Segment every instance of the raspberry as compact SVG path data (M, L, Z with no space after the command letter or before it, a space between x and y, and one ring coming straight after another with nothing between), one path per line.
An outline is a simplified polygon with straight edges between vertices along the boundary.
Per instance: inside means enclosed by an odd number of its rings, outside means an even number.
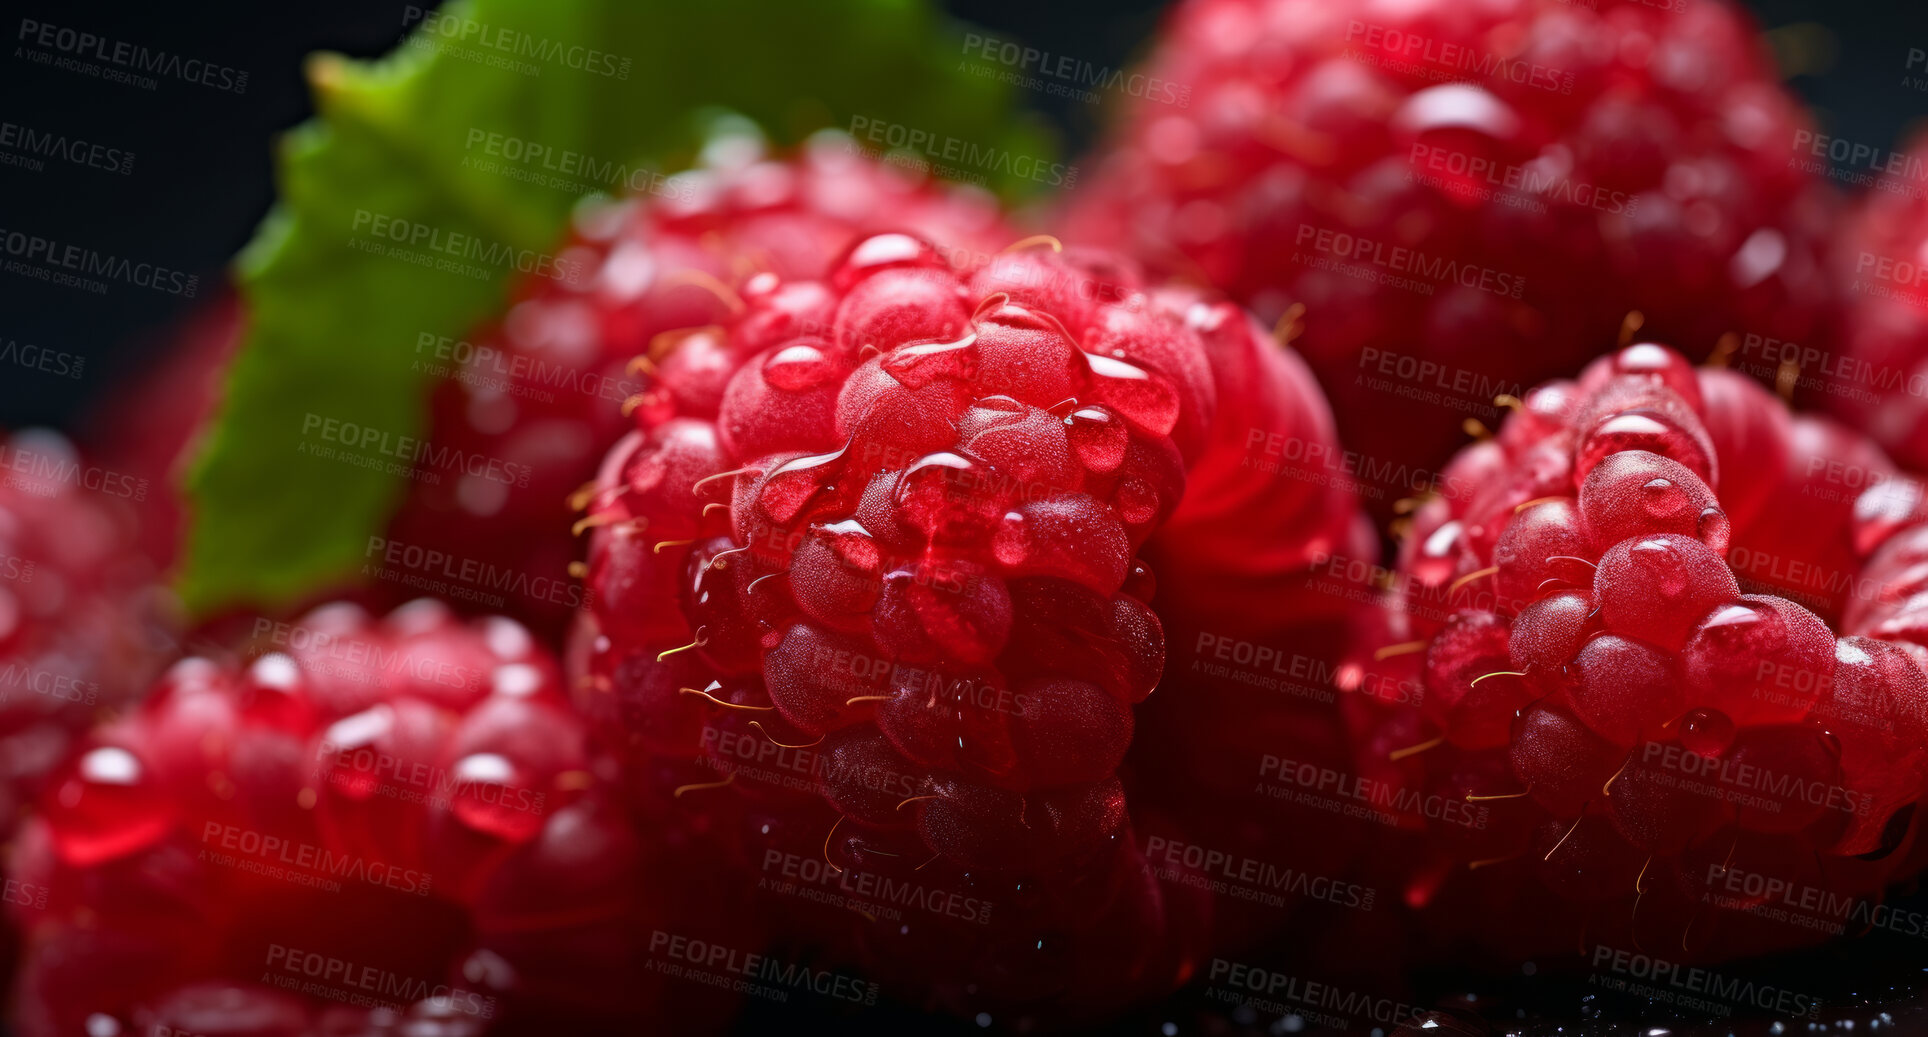
M629 426L620 408L663 409L712 418L723 405L724 386L736 367L714 330L742 304L725 285L754 270L772 271L787 281L780 298L740 325L746 336L773 341L833 334L832 313L818 305L826 288L816 282L857 238L884 229L909 229L966 254L995 249L1010 240L994 199L981 191L933 183L868 159L843 135L825 130L787 158L769 155L756 132L731 123L709 138L698 167L667 179L646 196L582 208L557 254L574 274L565 278L529 277L500 316L461 340L425 339L414 346L422 368L452 372L431 397L427 455L465 459L464 470L412 483L378 550L411 557L418 551L438 551L486 574L490 590L512 586L504 607L542 633L560 631L583 602L570 570L578 550L567 535L570 495L596 475L598 462ZM114 461L162 486L172 486L218 400L217 383L244 334L245 314L225 297L183 325L167 362L142 385L164 388L113 401L97 422ZM163 566L175 558L181 507L171 494L158 494L142 536ZM731 412L756 418L727 435L780 426L782 418L741 397ZM800 350L773 362L791 394L811 370ZM625 366L655 351L665 366L650 380ZM408 592L380 587L372 599L398 605Z
M1241 312L1184 291L1147 288L1114 256L1038 246L1008 250L973 269L908 234L891 232L860 241L822 282L753 274L738 289L746 305L709 343L734 364L716 414L638 408L637 425L608 455L589 503L591 624L577 633L580 697L644 783L675 782L678 795L723 797L746 814L761 852L976 894L999 906L989 930L943 924L865 927L866 963L957 1009L1049 1000L1062 1013L1115 1004L1171 981L1169 891L1145 878L1118 772L1138 729L1134 714L1166 670L1163 618L1225 590L1203 613L1218 616L1261 601L1356 529L1350 488L1251 478L1240 458L1250 432L1283 427L1330 447L1330 427L1315 388ZM656 357L652 394L677 398L672 352ZM1160 586L1143 558L1154 550L1172 559L1176 590ZM660 785L637 794L660 817L681 813ZM1097 972L1072 965L1095 956L1129 964ZM827 325L832 333L770 334L769 327ZM968 985L931 988L933 976L969 977ZM1246 544L1270 553L1221 561ZM804 306L794 322L772 314Z
M1922 756L1906 740L1928 711L1928 684L1901 649L1863 636L1838 637L1825 617L1783 596L1745 592L1753 574L1729 562L1744 554L1777 559L1771 573L1802 587L1841 544L1850 552L1873 536L1875 502L1864 502L1857 528L1852 497L1816 506L1793 498L1820 492L1806 459L1879 454L1844 430L1809 418L1789 420L1780 401L1728 371L1692 371L1676 353L1645 343L1595 361L1577 381L1536 388L1494 438L1466 448L1448 469L1463 479L1421 508L1404 546L1377 653L1382 679L1345 703L1359 741L1359 771L1416 794L1483 805L1490 823L1470 828L1446 824L1402 799L1385 808L1416 834L1405 893L1431 935L1493 935L1509 957L1550 951L1584 925L1590 939L1637 938L1707 959L1808 943L1846 919L1807 917L1784 923L1747 911L1764 880L1824 892L1842 905L1876 895L1901 866L1924 776ZM1823 604L1846 603L1845 632L1868 634L1879 625L1861 594L1834 596L1831 583ZM1390 703L1372 690L1402 679L1424 684L1418 706ZM1497 903L1508 896L1535 906L1496 933ZM1911 536L1887 501L1890 559ZM1643 429L1609 451L1592 449L1604 430ZM1730 474L1744 522L1726 511ZM1795 538L1783 508L1808 519Z
M107 1021L233 1034L304 1032L322 1018L380 1033L403 1023L366 1005L365 991L408 1018L446 1018L447 1033L478 1032L498 1018L510 1028L553 1018L616 1019L634 1010L632 962L643 849L588 766L586 733L561 694L559 668L522 626L501 617L462 624L442 605L423 599L376 621L352 605L327 606L290 625L261 620L243 658L191 658L173 665L134 713L98 728L58 769L20 841L11 873L37 895L13 914L28 936L19 1015L23 1034L97 1032Z
M1630 2L1575 5L1546 0L1469 9L1443 0L1405 5L1258 0L1192 0L1175 8L1145 75L1185 92L1141 97L1113 135L1067 216L1066 240L1122 248L1161 270L1207 279L1270 321L1283 320L1333 399L1347 446L1395 470L1394 497L1442 463L1464 418L1490 410L1490 398L1579 367L1637 309L1649 334L1705 357L1725 335L1821 345L1832 294L1821 260L1835 207L1831 192L1785 153L1807 121L1755 41L1752 21L1727 2L1690 0L1667 9Z
M158 571L138 551L141 530L133 508L150 490L130 475L88 464L67 441L52 432L27 431L0 442L0 458L9 476L0 482L0 762L0 835L13 832L19 810L33 800L43 776L65 753L70 740L91 725L98 711L118 709L132 700L153 675L170 647L172 604L156 585Z
M1836 243L1838 279L1843 286L1843 332L1839 358L1805 342L1776 343L1775 357L1789 368L1816 403L1865 431L1898 461L1917 470L1928 463L1928 309L1928 293L1924 293L1923 248L1928 242L1928 204L1909 178L1884 176L1859 198ZM1916 139L1888 168L1914 169L1928 156L1928 139Z
M430 442L468 457L492 459L500 470L414 484L391 526L392 538L531 577L513 607L545 630L560 628L580 601L567 571L577 552L567 536L567 496L596 475L597 463L629 426L616 404L712 420L725 443L759 457L766 442L828 444L834 396L840 381L830 339L859 333L822 305L815 279L859 236L889 228L911 228L950 249L983 250L1008 240L994 202L981 192L933 186L862 157L844 137L827 132L811 139L793 158L767 157L759 139L736 130L713 137L698 169L670 178L654 196L584 210L559 255L582 274L562 279L530 278L501 318L463 343L424 346L425 358L458 367L434 394ZM769 271L786 282L779 298L766 301L755 317L732 322L749 338L788 346L764 358L755 377L730 380L738 364L714 329L743 305L724 285L752 270Z

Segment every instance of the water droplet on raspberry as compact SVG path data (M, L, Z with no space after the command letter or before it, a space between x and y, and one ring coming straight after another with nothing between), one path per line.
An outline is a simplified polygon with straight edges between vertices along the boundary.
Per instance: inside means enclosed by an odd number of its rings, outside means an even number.
M921 342L954 342L963 337L971 321L962 286L948 272L937 269L894 267L875 272L850 289L838 305L834 323L834 346L854 362L868 346L887 355L902 345Z
M1733 740L1736 730L1732 720L1724 713L1716 709L1698 708L1687 713L1679 723L1679 738L1681 745L1690 751L1709 758L1715 758L1724 754Z
M1080 395L1082 368L1079 350L1057 319L1008 303L978 317L977 343L982 381L988 390L1009 396L1038 407L1052 407Z
M946 659L960 663L978 665L989 664L1003 648L1012 623L1012 603L1003 581L940 558L928 558L899 566L885 577L882 594L874 609L874 633L879 646L895 658L924 662Z
M164 835L175 823L174 801L158 787L141 759L121 746L101 746L82 753L49 783L53 793L45 809L57 853L67 862L84 868L138 850Z
M527 778L508 758L496 753L474 753L457 760L449 772L457 790L451 806L458 817L472 828L511 842L521 842L532 838L543 826L545 819L542 811L533 807L535 790L529 787Z
M1691 704L1721 710L1740 726L1796 722L1806 716L1815 703L1831 693L1836 651L1834 635L1818 617L1785 599L1751 595L1708 614L1681 651L1680 661Z
M769 353L762 362L763 376L769 385L783 392L798 393L821 387L840 375L839 367L825 354L817 340L801 340Z
M1579 506L1595 548L1603 551L1626 539L1660 533L1678 533L1699 538L1704 532L1716 538L1707 545L1720 554L1727 549L1726 524L1711 522L1704 514L1720 507L1705 483L1679 462L1646 451L1632 450L1610 455L1594 467L1580 487Z
M1595 360L1581 376L1580 387L1583 392L1597 392L1608 382L1618 377L1632 376L1664 385L1696 412L1704 408L1698 372L1685 357L1664 345L1650 341L1627 346L1612 354Z
M1593 595L1606 626L1614 632L1648 642L1664 650L1677 650L1704 616L1717 606L1740 598L1738 583L1722 558L1700 540L1674 533L1623 540L1604 553L1596 571Z
M1112 472L1122 463L1130 437L1129 429L1107 408L1096 404L1077 407L1064 420L1072 445L1085 468L1095 474Z
M1108 596L1122 585L1131 551L1127 535L1112 510L1085 494L1070 494L1024 502L1005 515L992 540L992 554L1012 575L1051 576L1071 580Z
M830 281L838 292L847 292L860 281L882 270L904 267L942 268L944 264L941 256L932 245L912 235L892 232L870 236L852 245L842 260L836 264Z
M935 544L982 544L1004 514L1009 488L997 473L971 459L949 451L922 456L908 466L899 477L892 497L903 521Z
M1708 482L1713 469L1710 459L1695 437L1658 413L1640 410L1630 410L1609 415L1587 432L1576 452L1576 471L1583 476L1608 456L1627 450L1640 450L1676 460Z
M1163 437L1171 434L1178 422L1181 406L1179 395L1171 383L1162 376L1126 360L1090 353L1083 353L1088 369L1089 392L1095 399L1153 436Z
M883 360L882 369L909 390L919 390L940 377L972 382L977 376L979 352L976 336L968 335L959 341L910 345L898 348Z
M791 525L811 507L819 503L819 496L833 494L837 487L836 481L842 472L845 450L835 451L791 458L778 463L758 480L755 498L759 512L770 521L782 526Z
M789 572L790 589L802 611L832 629L857 632L868 629L870 612L877 606L882 587L882 558L878 546L857 522L849 521L814 527L791 556Z

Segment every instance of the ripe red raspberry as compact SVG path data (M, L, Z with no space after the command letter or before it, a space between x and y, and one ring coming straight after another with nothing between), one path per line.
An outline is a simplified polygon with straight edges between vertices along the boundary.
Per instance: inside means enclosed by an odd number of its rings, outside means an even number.
M1490 399L1578 367L1637 309L1649 334L1704 357L1728 333L1814 344L1830 295L1819 258L1834 199L1790 152L1806 120L1758 46L1750 19L1726 2L1568 4L1554 0L1471 6L1444 0L1399 5L1303 0L1191 0L1173 11L1146 75L1169 88L1137 100L1069 213L1067 239L1124 248L1161 270L1204 277L1270 320L1286 317L1335 405L1347 445L1417 481L1444 460L1465 417L1497 418Z
M153 488L124 473L91 464L64 439L50 432L29 430L0 442L0 613L0 836L13 832L17 811L31 802L45 773L63 756L72 737L86 729L101 711L118 709L132 699L154 675L169 648L170 600L156 587L157 570L139 553L137 511Z
M741 305L727 286L760 269L788 279L818 279L857 237L887 229L908 229L961 254L986 253L1012 240L994 198L976 189L945 185L869 158L846 136L829 130L812 137L793 155L777 157L747 131L733 126L711 137L698 167L654 183L648 194L582 208L558 253L569 277L529 276L502 315L461 340L426 338L413 344L419 369L449 376L433 392L426 457L442 458L431 479L416 480L368 562L375 567L405 569L425 551L438 551L477 572L472 589L503 598L499 607L545 632L560 631L583 601L569 570L578 550L568 535L570 494L596 475L596 464L628 426L622 406L661 406L661 399L638 393L652 380L626 367L666 332L686 332L722 321ZM154 518L143 532L154 558L172 562L181 526L180 505L168 492L218 400L218 382L245 330L244 314L226 298L183 325L161 370L142 384L166 389L116 401L96 422L115 463L149 478L157 488ZM713 355L699 344L679 351L670 379L698 394L721 391ZM385 585L382 600L398 604L412 591Z
M454 1019L447 1032L468 1033L499 1024L538 1030L553 1017L611 1020L633 1011L640 845L588 768L585 732L561 693L558 667L522 626L500 617L462 624L442 605L423 599L376 621L352 605L327 606L292 624L257 622L251 660L191 658L172 667L133 714L100 727L56 772L17 847L10 876L34 895L8 898L13 919L28 936L17 1023L25 1034L100 1032L104 1022L262 1036L309 1031L321 1019L384 1033L380 1007Z
M1866 449L1865 464L1882 465L1878 454L1835 427L1788 421L1779 401L1729 371L1693 371L1679 355L1649 343L1598 360L1575 382L1550 382L1531 392L1494 438L1463 450L1449 466L1448 492L1423 506L1404 545L1377 655L1382 681L1349 698L1360 774L1389 790L1380 806L1419 835L1403 852L1406 898L1431 936L1481 934L1515 956L1572 947L1576 932L1607 946L1666 946L1687 957L1712 958L1809 943L1854 925L1851 904L1866 906L1901 864L1923 785L1920 761L1901 748L1928 731L1928 683L1901 651L1864 637L1836 637L1825 618L1780 595L1748 593L1727 560L1747 550L1780 558L1779 574L1830 564L1829 544L1853 545L1852 498L1816 509L1793 498L1816 488L1805 463L1780 460ZM1841 916L1758 909L1780 889ZM1416 705L1373 701L1373 687L1417 687ZM1814 524L1792 538L1778 512L1805 509ZM1829 576L1818 603L1857 605Z
M760 140L737 133L714 137L699 168L670 178L648 195L584 211L558 256L580 274L566 278L530 278L500 319L466 341L420 344L423 363L453 372L435 393L430 437L434 447L493 462L489 468L413 485L390 530L394 544L437 549L521 577L513 609L546 627L558 629L581 602L567 569L578 554L568 534L570 494L596 475L596 464L629 425L621 407L662 408L666 385L693 396L675 401L682 410L713 411L720 404L726 363L704 336L673 352L660 381L626 365L667 345L657 336L721 323L743 305L727 286L762 269L787 280L815 280L859 236L885 229L910 229L949 249L984 251L1009 241L994 199L971 189L941 187L864 157L844 136L826 131L786 160L765 156Z
M1917 470L1928 466L1928 251L1928 201L1913 175L1880 177L1858 201L1838 240L1835 257L1842 285L1844 335L1839 355L1783 347L1776 354L1791 362L1803 385L1813 387L1816 400L1869 434L1896 459ZM1912 170L1928 159L1928 137L1915 142L1895 164Z
M1175 921L1132 842L1119 766L1138 729L1133 709L1159 682L1166 665L1162 614L1220 616L1255 607L1357 528L1349 487L1254 477L1243 463L1250 434L1278 429L1332 450L1329 421L1311 381L1237 308L1142 284L1128 265L1106 254L1031 247L1003 252L977 268L955 264L909 233L864 239L821 281L754 274L739 289L746 307L718 329L660 339L652 400L606 460L583 525L594 529L587 576L595 622L572 651L586 705L666 811L669 792L722 799L764 835L762 851L824 857L831 867L969 887L1004 910L1014 897L1033 901L984 930L930 924L859 935L860 943L955 954L949 975L990 1002L1045 996L1114 1003L1180 973L1146 955ZM1076 980L1065 968L1102 950L1118 967ZM1171 561L1172 594L1143 560L1155 549ZM686 349L719 359L699 367L681 362Z

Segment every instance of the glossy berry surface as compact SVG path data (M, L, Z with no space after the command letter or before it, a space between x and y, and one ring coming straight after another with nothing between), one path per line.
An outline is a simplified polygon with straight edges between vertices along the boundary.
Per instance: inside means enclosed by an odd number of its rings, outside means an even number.
M1235 306L1147 283L1116 257L1031 239L977 262L946 254L914 234L893 231L859 241L821 280L755 272L733 287L742 307L715 328L659 337L642 369L652 373L631 429L606 457L579 526L592 537L585 579L592 610L571 651L578 700L624 759L645 807L721 835L727 817L750 829L750 861L818 860L834 874L877 874L1018 904L988 929L932 919L892 935L890 926L858 926L859 958L887 971L923 961L919 987L968 985L954 1003L1116 1004L1171 980L1173 890L1146 878L1120 767L1139 740L1139 711L1168 672L1164 615L1224 616L1270 596L1356 529L1350 486L1251 478L1240 452L1255 426L1331 444L1330 418L1305 372ZM1172 559L1171 582L1146 559Z
M1915 169L1928 157L1928 139L1919 139L1889 159L1892 172L1879 176L1856 202L1852 216L1842 223L1834 255L1837 279L1841 282L1844 333L1836 355L1803 353L1799 379L1810 400L1864 430L1896 459L1917 470L1928 464L1928 290L1928 204L1913 177L1902 172Z
M1694 370L1670 349L1642 343L1596 361L1575 381L1537 387L1493 439L1471 445L1452 461L1456 492L1431 499L1415 516L1375 653L1381 675L1410 673L1425 689L1417 707L1376 702L1370 684L1348 702L1364 771L1411 791L1414 805L1436 796L1481 805L1484 825L1417 823L1419 850L1403 881L1423 930L1442 940L1472 934L1512 957L1555 945L1574 928L1668 944L1701 960L1813 942L1819 919L1750 912L1743 891L1773 880L1825 890L1842 904L1876 893L1903 863L1926 773L1908 741L1928 705L1928 685L1904 649L1870 639L1881 624L1854 594L1819 594L1825 617L1783 595L1749 592L1760 573L1729 562L1746 553L1819 567L1834 547L1866 541L1852 505L1791 503L1814 485L1805 465L1757 462L1814 455L1818 441L1885 460L1845 429L1787 416L1782 402L1726 370ZM1808 519L1797 542L1777 510L1783 501ZM1494 897L1526 880L1532 893L1502 911ZM1595 449L1603 430L1643 430L1608 449ZM1741 515L1725 506L1730 484Z
M735 363L715 350L705 327L721 323L744 304L729 286L760 270L786 281L819 279L851 243L877 230L903 228L968 254L1009 242L996 203L983 192L939 186L866 157L846 138L826 131L787 158L767 154L759 138L738 132L715 135L697 168L667 179L649 193L579 211L571 238L556 251L569 276L528 278L499 320L461 341L424 345L422 362L449 375L433 398L431 440L438 447L488 462L416 482L390 527L395 543L437 549L490 566L517 591L512 608L546 629L558 629L583 600L567 569L579 553L568 535L570 494L596 475L597 462L625 431L624 409L751 413L778 428L794 415L780 409L822 369L800 348L759 366L769 379L737 384L726 400L724 376ZM637 359L672 355L658 380ZM664 336L689 334L694 338L672 353ZM724 424L730 434L756 436L754 428ZM764 329L787 340L800 329ZM829 336L828 322L812 334Z
M520 1027L566 1010L588 1020L621 1018L641 994L627 978L642 846L588 769L587 734L561 694L559 667L522 626L502 618L464 622L426 598L376 620L352 605L328 605L291 624L260 621L240 655L177 662L135 711L92 732L56 770L16 848L11 874L35 895L9 902L28 949L16 1000L23 1034L97 1032L109 1024L253 1035L304 1033L328 1019L331 1032L406 1033L440 1018L450 1034Z
M1391 475L1398 497L1445 461L1464 419L1497 420L1495 398L1576 368L1610 344L1631 310L1642 314L1643 329L1697 357L1750 340L1822 345L1832 291L1822 260L1835 201L1789 146L1807 121L1758 47L1749 17L1725 2L1574 4L1536 0L1469 6L1442 0L1411 4L1300 0L1193 0L1172 10L1145 74L1166 87L1135 101L1067 214L1066 239L1123 248L1163 271L1207 280L1287 328L1333 398L1347 445L1382 464L1420 467Z
M0 442L0 467L8 473L0 483L0 831L10 832L37 794L44 776L99 714L123 707L139 693L170 652L173 608L158 586L158 570L139 551L139 517L149 495L165 492L132 475L97 465L56 434L39 430L17 433Z

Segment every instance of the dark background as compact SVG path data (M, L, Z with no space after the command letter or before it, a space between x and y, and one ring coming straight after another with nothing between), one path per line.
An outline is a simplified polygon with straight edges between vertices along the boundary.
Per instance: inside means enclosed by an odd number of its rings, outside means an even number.
M221 2L184 5L3 0L0 21L9 39L0 60L0 120L119 147L137 155L131 176L51 163L41 172L0 165L0 226L202 275L196 301L121 285L102 296L0 273L0 347L11 340L86 357L84 377L73 379L12 367L0 371L0 429L41 423L73 428L88 405L118 383L137 384L165 343L167 330L195 302L217 293L226 261L246 242L272 200L271 151L275 136L311 113L301 71L303 55L322 48L367 57L386 52L401 38L403 4L392 0L336 0L328 4ZM1928 95L1903 85L1905 55L1912 46L1928 49L1928 5L1916 0L1856 3L1839 0L1755 0L1750 4L1793 69L1792 84L1814 106L1825 130L1861 143L1891 143L1928 112ZM948 0L950 11L990 32L1114 66L1140 53L1163 5L1155 0ZM154 92L30 64L14 55L22 17L87 30L249 71L247 92L235 94L164 80ZM1067 153L1091 141L1105 109L1025 95L1060 124Z

